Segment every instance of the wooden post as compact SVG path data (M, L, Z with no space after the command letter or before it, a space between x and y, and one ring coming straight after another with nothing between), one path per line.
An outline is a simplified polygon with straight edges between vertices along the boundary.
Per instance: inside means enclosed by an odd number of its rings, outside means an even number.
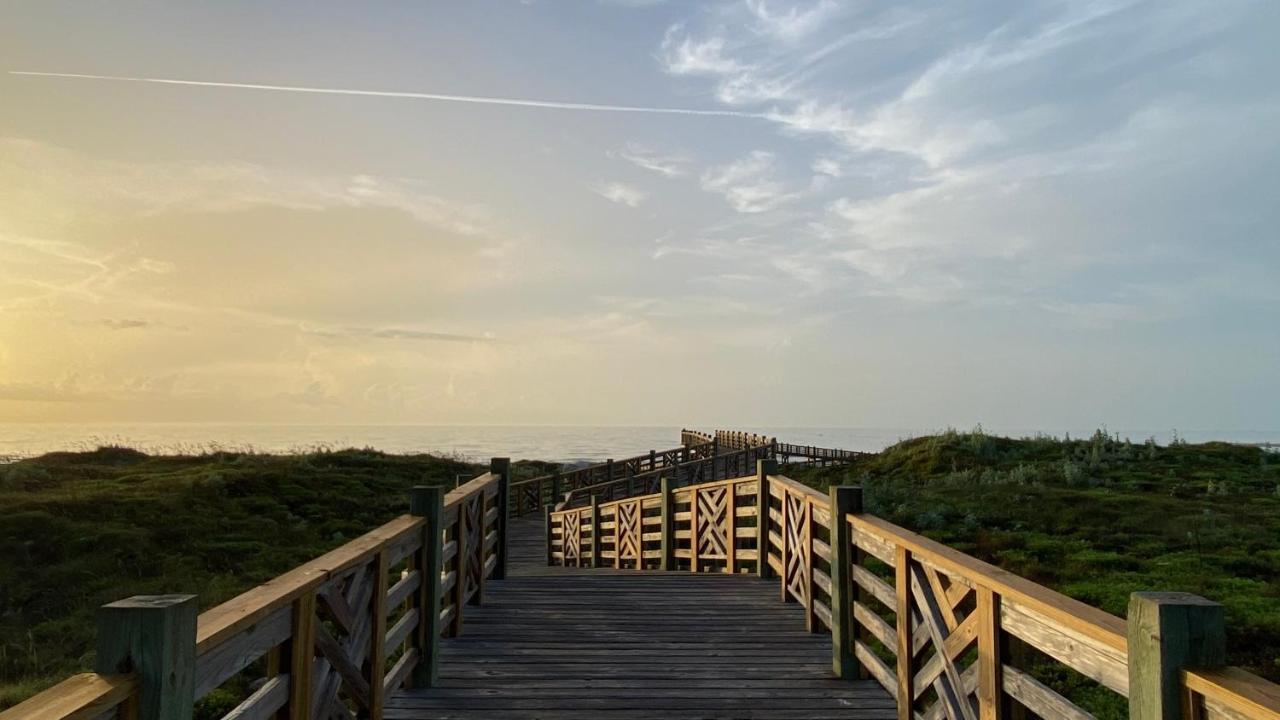
M282 670L290 676L288 703L279 716L295 720L312 720L311 708L313 692L312 684L315 653L316 597L315 592L307 592L292 603L292 616L291 635L286 644L287 653L282 653L282 659L287 660L287 666Z
M410 492L410 511L412 515L425 518L422 533L422 546L414 556L413 565L421 576L416 600L410 601L419 613L419 622L412 641L419 658L410 680L411 688L430 688L438 683L439 667L440 633L438 626L442 603L441 590L441 576L443 567L443 490L438 487L415 486Z
M555 505L549 504L544 507L544 525L546 541L546 547L547 563L549 567L555 565L554 554L554 549L552 529L552 514ZM562 536L562 553L563 551L563 534Z
M910 565L912 561L912 554L906 547L898 546L895 553L896 626L897 646L896 650L897 660L896 674L897 680L897 712L899 720L914 720L913 707L914 699L913 677L917 668L913 661L912 620L913 613L910 574Z
M777 473L777 464L775 460L756 460L757 488L757 574L760 579L769 579L774 575L768 561L769 555L769 529L771 498L768 477Z
M389 574L390 570L388 550L384 549L378 552L374 564L374 588L372 601L373 623L373 630L370 636L369 655L367 663L369 675L368 679L370 688L369 713L370 718L378 719L382 718L385 700L384 694L384 682L386 671L385 637L387 629L387 613L386 598L389 587Z
M190 720L194 711L196 629L198 608L195 595L133 596L102 606L97 616L97 652L95 672L109 675L133 673L139 682L138 720Z
M509 458L492 458L490 466L490 472L499 476L499 488L497 498L497 527L498 535L495 549L496 561L492 575L493 579L500 580L505 578L508 559L508 532L510 511L508 505L511 474L510 466L511 462Z
M661 508L661 557L659 569L663 571L671 571L676 569L675 554L674 514L672 487L672 481L670 477L660 477Z
M1004 711L1002 678L1003 670L1000 615L1000 597L988 587L978 586L977 591L977 601L976 610L978 614L979 682L978 688L979 720L1001 720Z
M562 502L563 486L563 475L561 472L557 472L552 479L552 494L551 503L555 506Z
M699 521L698 514L698 485L689 485L689 493L690 507L689 511L690 521L690 572L695 573L699 572L699 540L698 525Z
M591 541L591 562L590 567L596 568L601 567L600 558L600 546L601 534L599 510L599 501L598 496L593 494L591 499L590 514L592 530Z
M649 462L648 469L652 471L657 469L656 451L652 449L649 452Z
M861 487L853 486L830 487L831 529L830 542L831 550L830 573L832 588L830 593L832 625L832 669L837 677L849 680L857 679L860 673L859 663L854 653L855 623L853 610L856 597L852 578L853 544L847 515L861 513L863 509L863 493Z
M782 486L780 516L780 570L779 574L780 586L780 600L785 603L794 601L788 591L786 574L788 566L789 539L790 535L788 531L789 511L788 491L786 485Z
M1137 592L1130 596L1127 622L1129 681L1129 717L1133 720L1178 720L1182 719L1180 671L1187 667L1213 667L1226 663L1224 613L1222 605L1191 594L1170 592Z

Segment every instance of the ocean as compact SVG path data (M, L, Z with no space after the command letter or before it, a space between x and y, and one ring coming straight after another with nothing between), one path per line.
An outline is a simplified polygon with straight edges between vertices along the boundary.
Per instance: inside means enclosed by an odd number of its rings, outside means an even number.
M674 426L447 426L425 425L284 425L165 423L70 424L54 423L28 424L0 424L0 462L51 452L91 450L101 445L123 445L151 453L196 453L220 450L289 453L318 449L371 448L391 453L435 453L481 461L493 456L575 463L627 457L678 446L681 428ZM729 427L776 437L781 441L859 451L878 451L903 439L936 433L939 428ZM1111 430L1138 443L1152 436L1162 445L1177 437L1193 442L1213 440L1259 443L1280 440L1280 432L1209 430L1180 431L1164 430ZM1058 436L1086 437L1094 431L1086 428L1050 429L1000 428L986 428L988 433L1020 437L1041 433Z

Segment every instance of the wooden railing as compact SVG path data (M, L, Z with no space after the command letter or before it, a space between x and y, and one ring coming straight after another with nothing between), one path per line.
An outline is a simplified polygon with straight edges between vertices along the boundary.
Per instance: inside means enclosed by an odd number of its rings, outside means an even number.
M721 449L740 449L773 443L778 459L785 463L795 458L814 463L850 462L870 454L833 448L779 442L774 438L752 433L735 431L717 430L713 437Z
M589 567L743 573L777 579L782 600L800 603L808 630L832 633L833 673L842 678L872 677L897 699L900 720L992 720L1024 716L1026 709L1038 717L1082 719L1093 717L1035 675L1048 664L1058 664L1127 700L1131 719L1280 720L1280 687L1239 669L1226 667L1222 606L1182 593L1135 593L1131 599L1128 622L864 512L860 488L838 486L825 495L776 473L776 462L760 461L756 474L677 488L665 481L659 492L548 513L547 522L548 563Z
M487 581L505 576L509 461L495 458L488 472L447 493L436 487L413 488L410 512L359 538L197 616L196 597L191 595L140 596L103 606L99 616L96 673L77 675L0 714L0 720L154 720L189 717L196 702L240 675L252 690L226 719L382 717L384 699L401 686L430 687L437 681L439 637L461 634L466 606L479 604Z
M665 465L654 470L637 474L627 474L619 478L581 487L564 495L564 501L556 505L556 509L585 506L593 500L604 502L632 497L641 494L657 492L663 479L670 479L673 488L747 474L758 460L774 458L774 453L772 444L765 445L715 454L705 454L683 462Z
M650 450L647 454L619 460L611 460L573 470L555 473L513 482L511 486L511 515L518 516L533 513L541 513L546 505L564 502L566 494L586 487L644 474L714 454L714 441L695 441L697 436L684 436L688 431L682 431L682 446L662 451Z

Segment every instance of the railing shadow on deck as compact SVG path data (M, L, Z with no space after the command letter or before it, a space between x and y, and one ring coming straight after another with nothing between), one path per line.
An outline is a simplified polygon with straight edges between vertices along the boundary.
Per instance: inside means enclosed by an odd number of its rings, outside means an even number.
M860 487L834 487L828 496L778 474L776 461L760 460L755 474L678 487L666 480L658 492L546 512L547 562L552 564L623 569L754 574L778 582L781 600L800 604L808 630L832 634L832 673L843 678L872 677L897 699L901 720L989 720L1027 716L1080 719L1093 717L1028 672L1026 657L1035 652L1127 699L1132 719L1238 720L1245 718L1280 720L1280 687L1239 669L1226 667L1222 606L1182 593L1134 593L1124 620L863 512Z

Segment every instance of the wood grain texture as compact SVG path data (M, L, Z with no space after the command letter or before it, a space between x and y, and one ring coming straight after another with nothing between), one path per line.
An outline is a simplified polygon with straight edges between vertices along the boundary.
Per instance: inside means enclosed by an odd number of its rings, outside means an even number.
M547 567L540 519L513 519L508 577L492 583L484 607L469 609L466 633L443 641L439 684L430 690L400 692L387 699L388 720L424 720L428 718L548 718L731 717L891 719L897 716L893 699L873 680L845 682L831 677L831 647L827 634L806 634L801 608L777 602L775 586L748 575Z

